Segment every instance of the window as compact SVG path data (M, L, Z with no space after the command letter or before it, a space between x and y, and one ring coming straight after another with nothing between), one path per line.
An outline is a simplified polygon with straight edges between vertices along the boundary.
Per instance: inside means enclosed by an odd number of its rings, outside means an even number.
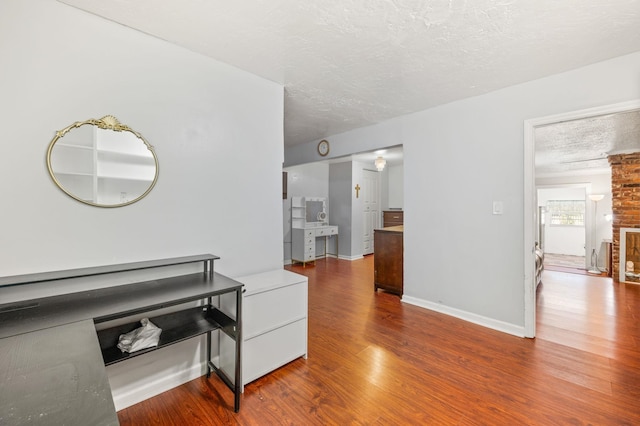
M585 200L549 200L547 206L549 221L551 226L575 226L584 227L585 223Z

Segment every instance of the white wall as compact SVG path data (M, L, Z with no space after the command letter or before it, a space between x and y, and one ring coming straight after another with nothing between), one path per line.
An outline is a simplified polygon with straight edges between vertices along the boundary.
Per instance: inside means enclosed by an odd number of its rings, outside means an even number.
M364 128L328 137L332 144L331 157L383 148L390 139L404 146L405 229L404 300L517 335L524 335L525 314L524 307L525 270L523 258L524 246L524 120L632 100L640 97L640 52L453 103ZM314 160L315 142L290 148L285 152L285 164L291 165ZM492 215L492 201L503 201L504 215Z
M0 191L2 195L2 243L0 247L0 274L4 276L205 253L222 256L215 266L218 272L234 277L282 267L282 242L281 170L283 158L283 88L273 83L52 0L3 0L0 4L0 111L3 133L0 143ZM109 113L142 134L155 148L160 166L159 180L151 193L141 201L127 207L108 209L88 206L71 199L55 186L46 169L45 152L54 132L80 120L103 117ZM147 397L201 373L199 339L192 340L107 368L117 407L124 407L146 393ZM32 289L12 294L15 299L34 296ZM60 291L50 286L40 293Z
M396 166L391 166L387 168L388 182L388 208L402 209L404 205L404 165L400 165Z
M351 169L351 185L348 187L351 199L351 234L349 235L350 241L350 251L346 253L349 259L357 259L363 257L364 247L363 235L364 227L364 219L363 215L364 209L364 198L360 195L356 197L355 185L363 181L363 169L371 169L371 166L365 163L355 161L350 163Z
M330 208L330 212L331 224L339 225L339 257L342 259L352 259L351 254L353 249L351 237L355 229L352 225L353 221L353 211L352 207L353 191L353 185L352 166L350 162L344 162L336 164L331 164L329 176L329 192L331 201Z

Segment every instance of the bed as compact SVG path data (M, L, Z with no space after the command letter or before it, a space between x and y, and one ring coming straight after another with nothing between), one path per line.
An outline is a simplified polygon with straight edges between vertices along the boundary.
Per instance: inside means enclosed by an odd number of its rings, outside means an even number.
M535 264L535 279L536 287L540 284L542 277L542 273L544 269L544 254L543 250L539 246L536 241L535 252L536 259Z

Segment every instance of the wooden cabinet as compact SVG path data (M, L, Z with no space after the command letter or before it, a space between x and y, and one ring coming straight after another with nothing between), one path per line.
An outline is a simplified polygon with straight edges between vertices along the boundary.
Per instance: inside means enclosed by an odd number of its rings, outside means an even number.
M395 226L374 230L374 290L383 289L401 296L403 293L403 226Z
M383 211L383 227L389 227L394 226L403 225L403 211L395 210L388 211Z

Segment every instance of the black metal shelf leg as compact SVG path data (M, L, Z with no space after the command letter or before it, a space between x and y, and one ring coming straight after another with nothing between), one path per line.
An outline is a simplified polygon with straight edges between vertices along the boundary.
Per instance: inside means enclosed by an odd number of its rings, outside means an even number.
M210 365L212 364L211 357L211 332L210 330L207 334L206 344L207 346L206 350L207 356L206 355L207 361L207 372L206 377L210 379L211 373L211 369Z

